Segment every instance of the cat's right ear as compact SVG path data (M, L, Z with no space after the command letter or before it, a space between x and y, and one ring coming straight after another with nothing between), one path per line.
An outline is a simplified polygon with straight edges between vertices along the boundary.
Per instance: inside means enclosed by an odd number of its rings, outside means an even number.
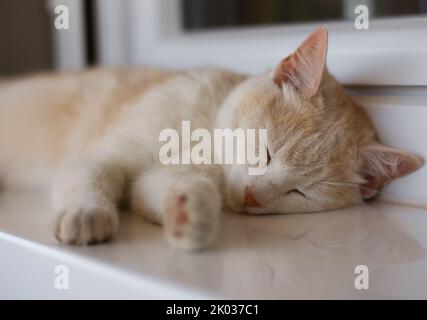
M361 166L360 171L361 176L365 179L365 183L361 187L361 194L364 199L369 199L376 195L380 189L395 179L409 174L421 168L424 162L420 156L402 150L390 148L378 143L374 143L363 148L360 153Z
M326 61L328 42L328 33L326 27L318 27L314 32L309 35L296 51L283 60L279 64L272 74L274 82L281 87L285 84L291 84L305 96L310 97L316 93L320 84L325 67Z

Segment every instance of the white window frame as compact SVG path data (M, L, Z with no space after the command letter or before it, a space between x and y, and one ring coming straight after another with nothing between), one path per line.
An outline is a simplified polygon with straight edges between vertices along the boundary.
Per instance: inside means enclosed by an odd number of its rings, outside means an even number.
M319 23L264 27L229 29L214 31L184 32L181 27L180 0L98 0L98 33L100 40L101 63L110 64L148 64L176 68L191 67L201 65L215 65L251 73L259 72L272 67L281 59L294 50L297 46ZM372 19L369 30L356 30L351 22L331 22L321 23L329 29L330 37L328 60L328 67L339 80L348 85L374 85L427 86L427 17L409 17Z

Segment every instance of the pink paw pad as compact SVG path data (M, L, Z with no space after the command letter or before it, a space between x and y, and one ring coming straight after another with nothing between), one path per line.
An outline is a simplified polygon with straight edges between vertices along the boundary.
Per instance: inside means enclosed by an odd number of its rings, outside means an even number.
M177 238L179 238L183 236L181 228L186 225L189 220L188 214L186 210L185 205L187 201L187 196L185 195L180 195L177 200L176 207L171 210L170 213L169 217L172 221L172 225L174 226L173 231L173 235Z

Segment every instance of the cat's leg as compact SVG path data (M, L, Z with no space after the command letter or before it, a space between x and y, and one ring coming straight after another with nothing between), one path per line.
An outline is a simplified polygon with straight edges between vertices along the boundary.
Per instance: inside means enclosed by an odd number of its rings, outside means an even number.
M221 198L219 190L220 176L215 168L211 167L199 168L192 166L183 167L179 166L163 166L151 170L140 175L132 186L131 197L132 210L152 221L163 224L167 240L174 246L186 249L198 249L211 245L216 238L218 230L221 207Z
M61 242L80 245L97 243L109 240L117 230L119 221L117 206L123 193L124 187L130 173L132 165L126 156L130 152L124 153L118 146L106 152L95 152L74 164L65 166L61 171L55 184L52 197L54 213L52 221L52 225L55 236Z

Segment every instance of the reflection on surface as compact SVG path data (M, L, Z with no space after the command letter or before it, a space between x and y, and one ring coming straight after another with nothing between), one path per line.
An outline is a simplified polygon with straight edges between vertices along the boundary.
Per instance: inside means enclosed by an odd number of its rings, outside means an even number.
M48 201L45 195L38 193L9 193L0 194L0 229L66 251L83 255L135 273L140 273L206 291L222 297L243 298L368 298L427 297L427 261L426 256L427 236L424 231L427 224L427 210L376 203L371 203L347 209L313 214L281 215L259 217L233 214L225 214L220 239L216 247L208 251L193 253L179 251L169 247L163 237L162 228L145 222L138 217L128 214L123 215L119 234L113 243L85 248L64 246L56 243L48 230L47 223ZM369 267L370 290L360 291L354 289L355 267L361 264Z

